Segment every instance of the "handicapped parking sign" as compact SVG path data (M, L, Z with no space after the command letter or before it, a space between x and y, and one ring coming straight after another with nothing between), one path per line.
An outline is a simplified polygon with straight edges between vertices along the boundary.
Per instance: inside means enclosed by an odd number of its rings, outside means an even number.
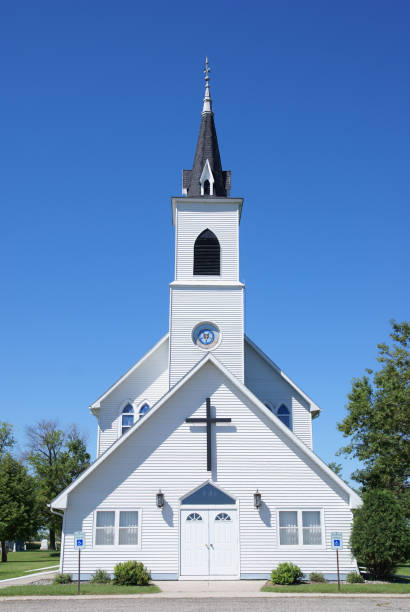
M74 546L76 550L80 550L84 548L85 546L85 534L82 532L75 532L74 535Z
M333 550L342 550L343 548L343 537L341 532L332 532L331 535L331 546Z

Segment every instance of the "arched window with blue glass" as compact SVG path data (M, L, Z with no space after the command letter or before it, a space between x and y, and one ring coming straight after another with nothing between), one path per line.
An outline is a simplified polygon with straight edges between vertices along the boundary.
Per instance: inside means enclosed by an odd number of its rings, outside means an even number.
M127 405L123 408L122 413L121 422L122 430L122 435L128 431L132 426L134 422L134 410L133 406L129 403L127 403Z
M289 428L291 428L291 415L290 411L287 406L283 403L278 407L278 408L276 413L279 419Z
M146 402L145 401L139 409L139 418L142 418L150 409L150 405Z

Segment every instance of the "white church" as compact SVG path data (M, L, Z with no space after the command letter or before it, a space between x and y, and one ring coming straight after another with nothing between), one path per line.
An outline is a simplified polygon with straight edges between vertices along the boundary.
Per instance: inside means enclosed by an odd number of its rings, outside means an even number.
M64 514L60 571L77 576L77 552L74 547L74 532L83 531L86 545L81 555L81 580L88 580L97 568L111 572L118 561L141 560L151 572L153 580L265 579L280 562L290 561L300 566L305 574L320 570L329 580L336 579L336 558L331 546L331 532L342 532L344 547L339 555L341 576L358 568L348 547L353 509L361 504L360 497L313 452L312 422L320 413L319 406L244 333L244 285L239 279L239 227L244 199L230 197L231 172L222 170L209 85L209 70L206 64L204 98L200 129L192 170L183 170L182 196L171 199L175 241L175 280L170 283L170 332L89 407L98 422L98 448L95 462L50 503L52 510Z

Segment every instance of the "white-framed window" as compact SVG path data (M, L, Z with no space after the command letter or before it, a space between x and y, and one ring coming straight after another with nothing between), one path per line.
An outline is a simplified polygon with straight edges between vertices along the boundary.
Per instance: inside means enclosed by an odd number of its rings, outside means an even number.
M141 509L129 509L107 510L102 509L95 512L95 521L94 540L95 546L103 546L107 547L116 546L131 546L135 548L141 548Z
M278 541L280 546L292 547L303 546L309 546L324 547L325 542L323 531L323 511L319 509L293 510L289 509L280 509L278 512Z
M150 410L150 406L148 402L144 402L139 408L138 412L139 416L139 418L142 418Z
M290 429L292 429L291 416L291 412L287 405L282 402L277 406L276 413L278 417L282 422L284 424Z
M121 436L125 433L131 428L134 423L134 409L131 403L127 403L122 410L121 419Z

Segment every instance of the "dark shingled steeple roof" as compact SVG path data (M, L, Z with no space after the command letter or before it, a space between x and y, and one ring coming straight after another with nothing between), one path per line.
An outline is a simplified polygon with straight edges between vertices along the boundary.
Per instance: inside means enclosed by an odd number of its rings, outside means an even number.
M221 162L212 106L209 89L209 74L208 61L206 61L205 76L206 84L203 111L195 155L192 170L183 170L183 193L189 197L194 197L201 196L201 184L200 179L207 160L208 160L214 181L213 188L213 196L220 197L228 197L230 191L231 171L223 171Z

